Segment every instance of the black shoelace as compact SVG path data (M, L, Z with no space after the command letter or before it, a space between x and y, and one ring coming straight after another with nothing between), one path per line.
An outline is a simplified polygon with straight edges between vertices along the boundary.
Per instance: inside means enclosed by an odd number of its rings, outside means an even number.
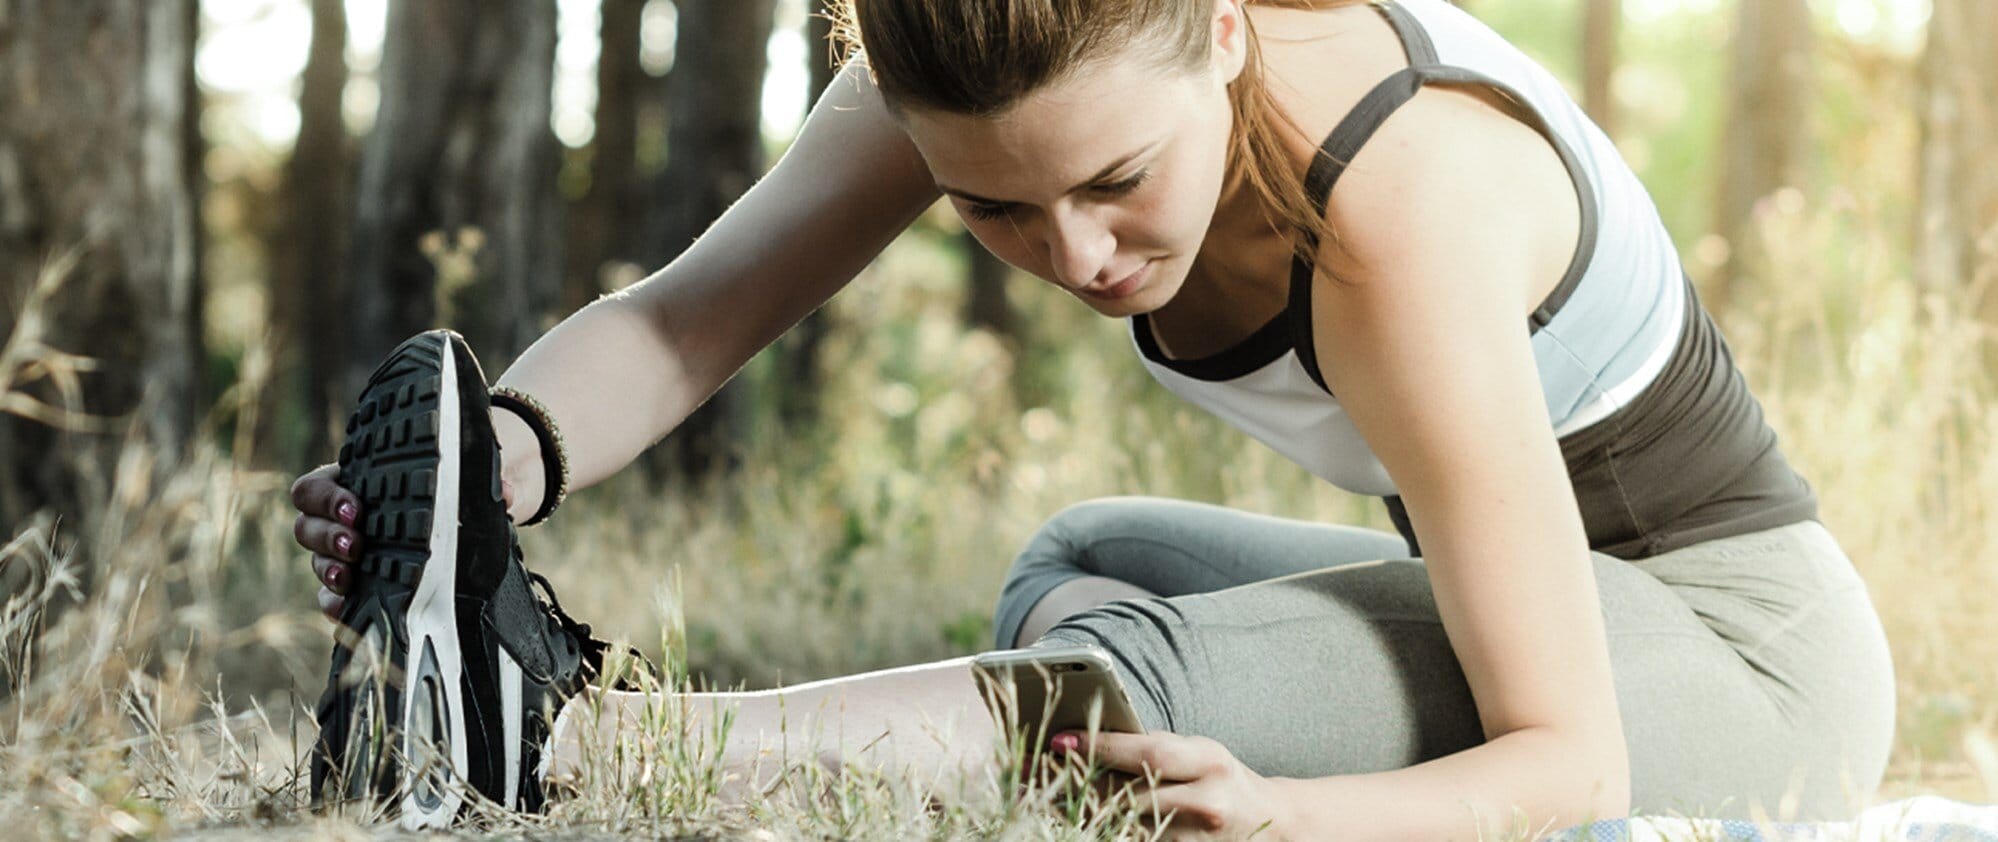
M562 609L551 585L543 575L524 569L531 583L538 586L543 600L542 607L561 635L580 648L583 671L582 683L595 682L602 674L605 655L612 645L596 638L590 625L576 621ZM635 649L626 647L626 651L635 662L656 673L650 661ZM620 677L612 689L635 690L639 687L630 677Z

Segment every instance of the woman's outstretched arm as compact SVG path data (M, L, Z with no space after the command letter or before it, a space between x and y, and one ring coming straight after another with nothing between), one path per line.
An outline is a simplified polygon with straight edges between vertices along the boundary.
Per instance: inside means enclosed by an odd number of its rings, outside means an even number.
M667 434L752 356L841 288L939 195L921 157L892 119L862 67L849 66L828 89L779 163L679 258L652 276L573 314L528 348L498 380L530 394L545 405L565 438L572 490L602 481ZM337 467L328 464L305 474L292 486L296 541L311 553L321 612L337 617L353 574L347 565L361 554L359 498L336 484ZM538 443L524 421L511 412L496 412L493 419L502 450L509 514L519 523L540 507L546 485Z
M751 358L846 284L939 195L921 158L889 115L863 69L850 65L832 84L783 158L678 259L636 285L598 300L565 320L531 346L498 380L522 390L544 403L566 440L573 490L602 481L667 434ZM524 520L539 507L544 486L535 438L513 413L496 413L515 520Z

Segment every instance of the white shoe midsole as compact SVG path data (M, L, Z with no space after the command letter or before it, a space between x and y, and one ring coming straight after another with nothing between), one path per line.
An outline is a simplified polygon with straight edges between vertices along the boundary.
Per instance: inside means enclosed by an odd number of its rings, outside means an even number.
M426 809L417 795L424 788L407 779L400 824L410 830L448 825L464 799L460 788L467 779L468 761L462 686L463 665L455 609L461 456L460 405L452 342L442 340L437 481L427 559L404 620L411 639L405 663L402 730L406 743L405 758L417 765L413 771L437 776L440 801ZM434 652L443 722L447 730L450 771L448 777L425 771L425 759L434 757L435 746L419 745L417 741L428 740L431 723L418 723L419 677L413 674L427 645Z
M504 749L504 795L503 806L510 810L520 808L519 795L523 710L521 669L504 647L496 647L498 658L498 677L500 684L501 708Z

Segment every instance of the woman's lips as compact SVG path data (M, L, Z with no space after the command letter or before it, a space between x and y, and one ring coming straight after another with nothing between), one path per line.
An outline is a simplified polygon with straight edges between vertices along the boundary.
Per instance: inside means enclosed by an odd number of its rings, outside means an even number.
M1086 289L1080 291L1086 295L1101 300L1115 300L1130 296L1140 288L1148 278L1153 262L1148 260L1144 265L1123 279L1106 287L1099 289Z

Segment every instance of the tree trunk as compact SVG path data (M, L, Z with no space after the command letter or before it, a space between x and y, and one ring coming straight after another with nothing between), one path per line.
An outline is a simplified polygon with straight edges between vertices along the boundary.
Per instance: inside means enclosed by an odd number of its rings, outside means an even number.
M649 264L664 265L683 251L762 174L761 95L775 0L684 0L678 4L678 38L673 69L666 82L669 116L667 165L654 185L661 219Z
M812 0L810 16L807 23L807 39L806 58L808 65L811 95L808 99L808 109L828 88L840 69L839 59L833 40L830 0Z
M605 291L604 272L615 263L637 263L645 241L646 194L637 166L641 103L653 88L640 63L643 0L602 0L594 134L590 149L590 186L579 204L572 229L570 264L561 304L563 314L579 309Z
M987 249L967 231L961 235L961 246L966 252L968 268L966 310L966 322L971 326L987 330L1004 339L1014 340L1015 320L1004 290L1011 268Z
M666 167L655 183L652 205L662 217L651 238L656 250L645 265L663 266L681 253L762 174L761 93L773 16L773 0L682 0L678 4L678 37L674 66L667 80L669 119ZM727 466L731 447L729 432L739 425L736 394L726 386L675 430L665 449L680 472L696 475ZM655 469L667 467L648 460Z
M830 331L829 314L822 308L810 314L787 334L780 345L782 416L791 424L806 423L816 418L822 384L819 376L820 354L824 340ZM806 107L808 112L829 87L838 70L831 43L831 25L827 0L813 0L806 28L806 60L808 68L809 88Z
M1998 178L1989 159L1998 145L1998 56L1989 49L1998 37L1998 4L1980 0L1936 0L1922 63L1922 141L1920 151L1919 211L1915 250L1918 279L1933 290L1975 289L1982 297L1980 310L1984 318L1998 325L1998 297L1988 287L1998 280Z
M127 434L153 459L156 473L172 470L203 410L196 256L198 213L189 179L188 68L191 61L190 0L140 3L69 0L10 0L0 3L0 147L0 315L12 332L22 330L20 304L53 257L74 252L78 258L65 283L43 310L43 344L98 360L93 369L80 372L77 400L70 402L46 379L15 368L0 373L13 392L59 408L113 418L113 422L61 431L17 415L0 415L0 526L10 537L35 511L51 508L65 519L67 533L89 535L108 495L114 462Z
M1582 88L1584 109L1605 133L1613 137L1616 132L1616 111L1613 86L1617 42L1621 11L1621 0L1584 0L1582 45Z
M549 126L556 23L555 0L392 0L381 68L381 98L374 129L363 144L350 255L351 328L345 394L350 401L376 363L404 337L442 322L462 331L492 376L539 335L561 288L561 209L556 184L561 152Z
M1806 0L1738 0L1737 27L1732 39L1732 88L1721 156L1723 167L1714 229L1729 246L1727 258L1720 267L1709 298L1711 308L1720 311L1740 292L1737 288L1762 251L1755 229L1755 207L1759 201L1780 188L1804 184L1810 110L1812 33L1810 12Z
M288 364L303 358L303 366L280 363L279 370L303 370L306 432L302 445L309 459L322 461L330 457L337 425L355 394L343 388L339 373L347 330L323 314L348 312L349 304L344 267L348 220L351 214L352 155L341 105L349 73L345 58L347 27L343 0L311 0L313 32L299 96L300 131L285 170L283 235L275 250L272 317L280 359Z
M207 358L205 346L205 321L207 233L202 214L208 190L205 164L208 148L202 129L202 117L205 99L200 87L195 60L200 41L202 13L199 0L176 0L172 5L181 9L183 17L181 35L185 43L179 59L184 113L180 121L182 140L182 183L186 185L191 232L188 244L192 277L187 284L187 299L183 313L183 328L188 339L188 354L192 359L187 400L190 406L190 423L201 417L219 396L207 375Z

